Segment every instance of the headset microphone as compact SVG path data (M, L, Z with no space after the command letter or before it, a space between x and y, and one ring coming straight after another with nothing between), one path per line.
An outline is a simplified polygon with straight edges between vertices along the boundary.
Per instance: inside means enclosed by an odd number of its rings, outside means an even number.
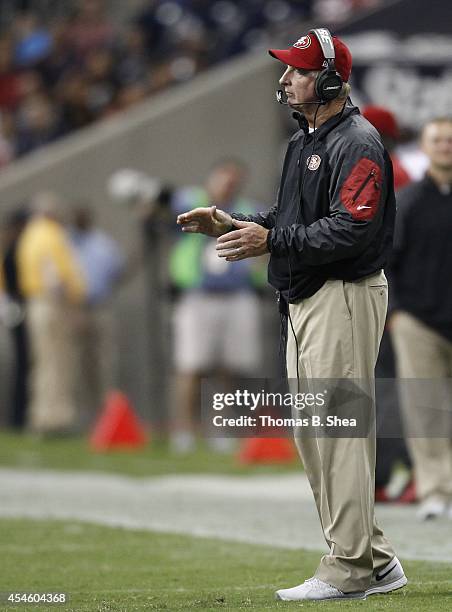
M276 98L278 102L279 103L283 105L288 105L287 97L284 91L280 89L276 91Z
M279 103L283 105L289 105L288 101L287 96L283 90L277 90L276 93L276 98L278 102ZM298 106L310 104L323 105L327 103L326 101L318 100L317 101L303 102L295 105L293 106Z

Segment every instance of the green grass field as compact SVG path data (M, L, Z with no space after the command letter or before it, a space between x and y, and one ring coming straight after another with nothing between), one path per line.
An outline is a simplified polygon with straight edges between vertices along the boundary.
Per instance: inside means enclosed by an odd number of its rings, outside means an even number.
M99 453L90 449L87 439L79 437L46 439L41 439L29 434L17 434L0 430L0 467L14 467L24 469L39 469L104 472L139 477L149 477L176 474L207 474L240 475L272 474L298 472L303 469L301 462L296 457L293 462L284 464L243 465L236 459L236 453L228 454L221 454L213 452L204 441L200 441L195 451L186 455L178 456L169 452L167 440L162 437L155 438L146 446L140 449L131 451L118 450ZM238 440L238 448L242 441Z
M185 456L176 456L169 453L166 441L160 438L151 441L149 445L136 451L118 451L102 453L95 453L90 450L87 440L80 438L69 438L41 439L28 435L19 435L0 431L0 466L9 467L67 470L98 471L144 477L173 474L208 474L212 473L227 474L274 473L283 470L300 470L302 465L297 461L282 467L277 465L247 466L240 465L233 455L213 453L203 442L196 451Z
M405 562L405 569L410 581L409 586L393 595L373 596L366 601L301 604L275 601L273 597L274 590L283 586L293 586L314 571L320 554L301 551L297 552L207 539L108 528L79 523L2 520L0 524L2 568L0 578L0 589L4 600L6 592L66 592L69 597L69 604L51 606L19 604L8 606L3 600L1 610L18 610L59 609L85 612L129 612L147 610L176 611L197 610L208 611L251 610L255 611L312 608L316 607L322 610L353 609L427 612L452 609L452 578L450 564Z
M291 610L316 607L322 610L353 609L429 612L452 610L452 564L404 562L410 583L408 587L393 595L372 597L365 601L302 604L274 601L273 594L277 588L295 585L313 574L321 553L288 550L209 539L120 529L75 522L0 519L0 592L3 599L0 610L70 610L79 612L129 612L145 610L178 611ZM38 440L32 437L0 433L0 467L96 471L142 477L166 474L237 474L274 473L300 469L298 462L288 466L243 467L231 456L212 453L204 446L188 457L173 457L163 440L156 440L139 452L92 453L84 439ZM69 604L8 605L4 594L10 592L66 592L69 596Z

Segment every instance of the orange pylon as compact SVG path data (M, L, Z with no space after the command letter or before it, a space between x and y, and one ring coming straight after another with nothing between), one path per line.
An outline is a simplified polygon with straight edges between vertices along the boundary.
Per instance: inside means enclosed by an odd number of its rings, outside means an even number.
M140 447L146 444L148 440L148 435L145 430L128 399L124 393L115 390L108 393L103 408L90 437L90 447L97 451L102 451L117 448L135 448Z

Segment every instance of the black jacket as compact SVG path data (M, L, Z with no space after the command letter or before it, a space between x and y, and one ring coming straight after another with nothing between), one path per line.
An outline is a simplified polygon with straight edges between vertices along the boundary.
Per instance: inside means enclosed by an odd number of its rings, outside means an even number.
M372 274L384 267L392 244L395 210L392 164L377 132L360 114L358 108L347 104L342 112L330 119L310 134L306 120L300 116L300 128L290 140L284 162L277 202L268 212L246 217L234 214L237 219L253 221L269 229L268 244L271 254L268 273L269 283L292 303L311 296L318 291L327 279L355 280Z
M394 244L394 250L388 270L392 290L391 310L400 309L408 312L445 337L452 341L452 284L451 280L452 260L452 184L448 192L442 193L432 179L428 175L421 181L412 184L397 193L398 214Z

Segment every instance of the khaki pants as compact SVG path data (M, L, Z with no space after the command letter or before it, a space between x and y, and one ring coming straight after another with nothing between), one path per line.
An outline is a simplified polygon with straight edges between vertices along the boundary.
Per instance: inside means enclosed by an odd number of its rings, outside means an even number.
M115 331L115 321L111 307L107 305L80 305L73 308L73 329L76 340L74 344L74 370L75 396L77 409L78 425L83 430L90 426L102 407L107 392L115 388L118 369L118 348Z
M31 393L29 411L29 430L42 433L69 429L73 427L76 415L73 380L74 370L72 326L70 313L72 307L52 298L31 298L27 305L27 319L29 330L31 353Z
M408 448L412 458L415 472L417 492L420 500L432 496L452 500L452 400L449 380L452 376L452 343L411 315L406 312L397 312L391 323L391 333L396 353L397 372L401 382L399 389L403 416L407 437Z
M322 558L315 576L345 592L363 591L368 587L373 570L383 568L394 556L394 551L376 523L374 515L375 442L375 427L369 436L358 438L339 438L296 435L296 443L314 495L322 527L330 552ZM374 394L374 370L387 311L387 280L381 272L356 282L330 280L312 297L290 306L290 315L298 343L298 362L300 379L360 379L368 382ZM289 324L287 351L287 367L289 379L296 379L296 344ZM334 405L328 408L334 415Z

